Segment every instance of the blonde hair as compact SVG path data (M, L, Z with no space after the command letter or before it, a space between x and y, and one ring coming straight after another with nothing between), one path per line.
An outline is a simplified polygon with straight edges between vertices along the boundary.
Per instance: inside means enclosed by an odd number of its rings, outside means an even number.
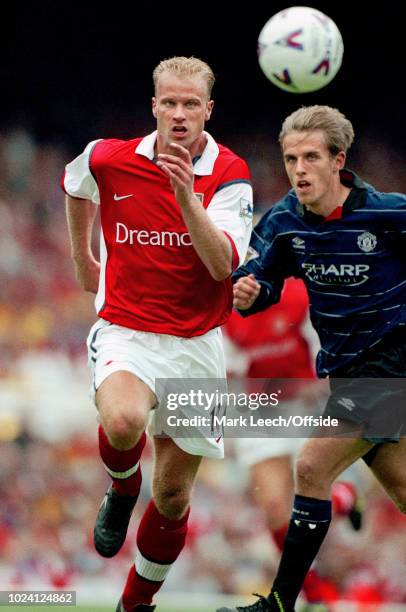
M161 61L156 67L153 72L153 79L155 90L156 91L159 78L163 72L168 71L180 76L186 76L201 75L206 80L208 96L210 98L215 79L214 73L208 64L201 60L192 56L192 57L175 56Z
M308 131L319 130L323 131L326 137L327 147L332 155L336 155L341 151L347 152L351 145L354 139L354 130L350 121L337 109L328 106L318 105L302 107L290 115L284 120L279 136L279 140L281 147L286 136L293 131Z

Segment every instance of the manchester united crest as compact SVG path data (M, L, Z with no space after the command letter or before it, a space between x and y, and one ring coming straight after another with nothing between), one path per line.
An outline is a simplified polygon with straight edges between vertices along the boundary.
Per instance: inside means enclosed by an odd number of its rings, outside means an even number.
M375 235L369 232L364 232L358 236L357 241L358 246L362 251L367 252L372 252L375 248L377 243L377 239Z

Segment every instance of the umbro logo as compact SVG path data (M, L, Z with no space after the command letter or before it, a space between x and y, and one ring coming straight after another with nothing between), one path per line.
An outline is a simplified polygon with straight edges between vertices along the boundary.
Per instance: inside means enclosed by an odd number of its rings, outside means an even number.
M133 197L134 194L123 195L119 196L116 192L113 197L114 199L114 201L118 201L132 197Z
M304 249L305 247L305 241L299 237L295 236L292 240L293 247L301 249Z
M337 403L341 405L348 410L351 411L355 408L355 404L353 400L349 398L342 397Z

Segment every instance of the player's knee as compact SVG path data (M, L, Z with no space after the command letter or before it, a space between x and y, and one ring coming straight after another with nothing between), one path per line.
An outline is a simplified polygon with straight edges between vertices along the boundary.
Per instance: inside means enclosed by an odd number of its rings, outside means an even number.
M320 473L313 461L309 458L305 456L298 458L295 468L296 480L297 487L302 491L308 488L312 488L313 489L320 479Z
M143 415L134 413L135 414L117 414L109 418L105 419L103 424L107 435L113 447L121 450L125 450L132 447L138 440L140 436L145 429L146 425L145 419Z
M160 513L164 516L172 520L176 520L180 518L185 514L190 502L190 495L184 488L175 486L169 486L162 488L155 492L155 503Z

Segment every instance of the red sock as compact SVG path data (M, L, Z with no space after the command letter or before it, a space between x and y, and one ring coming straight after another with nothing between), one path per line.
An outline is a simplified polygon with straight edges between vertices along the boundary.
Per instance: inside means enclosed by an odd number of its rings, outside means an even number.
M350 511L353 507L356 499L356 491L355 486L348 482L341 481L334 484L332 490L332 503L333 511L336 515L341 516L346 516Z
M275 543L277 547L280 552L283 550L283 547L288 528L288 523L275 530L271 530L271 534Z
M146 441L145 431L136 445L131 449L124 451L117 450L111 445L101 424L99 426L99 446L100 454L107 471L112 478L115 491L120 495L134 496L138 496L141 485L142 478L141 469L138 464Z
M190 510L180 520L171 520L161 515L158 511L153 500L151 500L141 520L137 535L137 553L135 565L131 567L124 590L122 599L125 610L131 610L138 604L150 604L154 595L161 587L171 566L175 561L184 547L187 531L187 524Z

